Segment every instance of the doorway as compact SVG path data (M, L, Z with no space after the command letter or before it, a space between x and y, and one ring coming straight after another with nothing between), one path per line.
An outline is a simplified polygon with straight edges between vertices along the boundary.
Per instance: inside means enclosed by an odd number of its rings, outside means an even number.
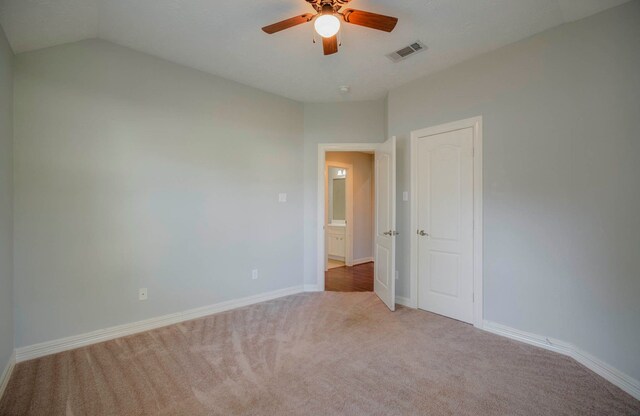
M373 291L374 273L373 265L374 191L374 152L326 152L325 219L325 251L326 255L325 278L325 291Z
M411 245L411 290L416 307L482 327L482 141L481 118L478 117L412 132L411 137L412 226Z
M373 291L391 310L395 310L395 241L398 233L395 229L395 175L396 141L394 136L383 143L318 144L318 206L317 283L317 290L326 290L327 253L328 217L328 201L325 197L328 193L328 184L327 155L332 152L351 152L369 154L373 161L372 186L372 205L373 229L371 241L372 263L370 257L358 258L352 258L352 268L368 265L373 271ZM349 221L349 210L347 209L346 216L345 232L349 234L348 227L356 221ZM350 241L355 241L352 234L345 239L348 249L351 245ZM347 175L344 187L349 187ZM349 257L345 253L345 268ZM365 261L361 265L356 265L359 261Z

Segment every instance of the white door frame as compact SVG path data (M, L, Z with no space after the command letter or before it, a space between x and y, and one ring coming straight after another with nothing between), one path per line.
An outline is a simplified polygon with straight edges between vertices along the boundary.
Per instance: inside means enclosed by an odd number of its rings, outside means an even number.
M346 163L325 161L325 183L328 183L328 167L336 167L344 169L347 171L345 186L345 220L346 224L345 229L345 257L344 261L347 266L353 266L353 240L354 242L353 232L353 165ZM324 225L327 226L327 214L326 210L328 205L329 197L326 186L325 188L324 193L325 204ZM326 233L325 235L325 272L327 269L328 257L326 239Z
M482 164L482 116L462 120L431 127L411 132L410 146L411 160L411 214L410 245L410 273L411 277L410 286L410 306L416 308L418 304L418 273L417 269L418 257L417 236L416 232L417 227L417 139L426 135L433 135L466 128L474 128L473 155L473 225L473 290L474 294L473 317L473 325L478 328L483 328L483 230L482 199L483 195Z
M317 285L316 290L321 291L325 291L325 260L326 256L325 237L325 203L324 199L325 195L325 182L326 152L375 152L380 143L319 143L318 148L317 194Z

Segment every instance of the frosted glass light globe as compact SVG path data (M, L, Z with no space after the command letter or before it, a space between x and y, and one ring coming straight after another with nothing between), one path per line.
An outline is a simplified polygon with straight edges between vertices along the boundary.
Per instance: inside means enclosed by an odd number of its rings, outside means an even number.
M340 28L340 23L339 19L335 16L330 14L325 14L320 16L316 19L314 23L314 27L317 33L321 36L327 38L331 37L337 34Z

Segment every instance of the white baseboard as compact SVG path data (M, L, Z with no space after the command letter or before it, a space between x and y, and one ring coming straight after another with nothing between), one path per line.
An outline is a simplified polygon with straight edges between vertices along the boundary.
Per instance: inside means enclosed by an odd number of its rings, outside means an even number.
M7 386L15 365L16 359L16 355L15 350L10 357L8 362L4 370L0 375L0 399L1 399Z
M366 257L368 258L355 259L353 260L352 265L355 266L361 264L372 262L374 261L374 258L372 257Z
M294 294L304 292L303 286L296 286L218 303L185 311L152 318L146 320L125 324L59 339L17 348L15 354L15 362L20 362L56 353L81 347L170 325L177 323L258 303Z
M321 290L317 284L305 284L304 287L304 291L307 292L316 292L323 291L322 288Z
M396 296L395 301L398 304L411 308L416 308L416 306L412 303L411 299L401 296Z
M640 382L628 375L573 345L569 343L515 329L510 327L485 320L483 329L489 332L549 350L571 357L581 364L623 390L640 401Z

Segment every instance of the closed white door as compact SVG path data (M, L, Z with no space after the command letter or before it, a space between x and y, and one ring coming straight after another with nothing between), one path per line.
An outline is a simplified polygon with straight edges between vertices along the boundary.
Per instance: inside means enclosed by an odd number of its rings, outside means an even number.
M375 241L374 264L374 291L391 311L395 311L395 241L396 237L395 198L396 189L395 180L395 166L396 150L395 137L394 137L379 145L375 153Z
M469 127L461 129L417 137L417 188L417 229L413 238L417 239L418 304L419 308L469 323L473 322L473 141L474 129Z

